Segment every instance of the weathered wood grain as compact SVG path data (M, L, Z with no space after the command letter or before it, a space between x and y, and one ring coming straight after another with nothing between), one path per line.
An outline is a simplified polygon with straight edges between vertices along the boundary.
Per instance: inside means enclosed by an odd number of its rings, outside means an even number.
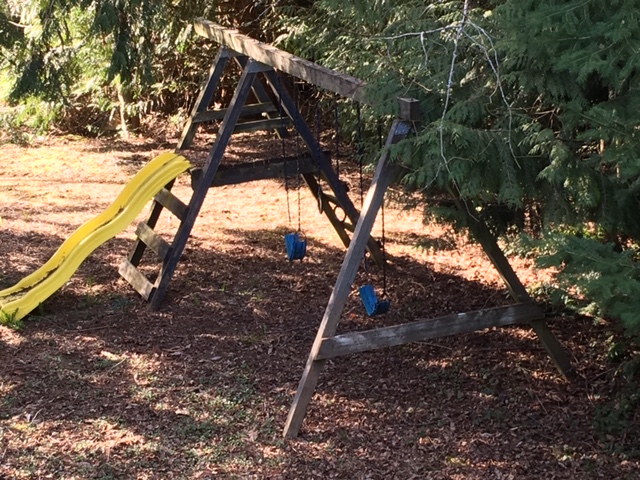
M168 210L179 219L182 220L185 218L188 209L187 205L174 195L171 191L164 187L162 190L158 192L154 198L156 202L160 203L162 206Z
M229 29L207 20L199 18L194 22L195 30L199 35L212 40L233 50L288 74L345 97L364 102L363 89L365 82L349 75L340 73L289 53L270 45L260 42L233 29Z
M277 108L270 102L268 103L261 103L245 105L241 113L241 117L254 115L258 115L264 113L277 113ZM192 121L195 123L201 123L210 122L223 119L226 113L227 109L219 109L215 110L209 110L196 113Z
M135 232L138 238L144 242L149 248L155 252L159 259L164 260L170 251L170 244L167 242L144 222L140 222L137 227Z
M211 187L216 187L239 184L253 181L284 178L286 176L292 178L297 174L318 173L318 166L314 159L308 154L298 156L281 157L272 159L250 162L246 162L234 164L221 164L219 167ZM192 188L196 189L202 175L202 169L195 169L191 171L192 184Z
M317 359L327 359L339 356L373 350L452 335L467 333L492 327L504 326L545 318L542 310L534 303L524 303L509 306L444 316L432 319L422 319L409 323L358 332L353 332L326 338L322 342Z
M124 259L119 267L119 273L147 302L154 292L154 286L128 259Z

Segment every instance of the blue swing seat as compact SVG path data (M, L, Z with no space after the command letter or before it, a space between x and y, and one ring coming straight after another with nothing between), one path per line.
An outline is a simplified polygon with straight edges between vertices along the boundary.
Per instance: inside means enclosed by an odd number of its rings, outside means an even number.
M285 243L287 255L289 261L297 260L301 260L305 257L306 253L306 249L307 243L305 239L301 239L298 232L285 235Z
M390 301L387 299L378 299L373 286L369 284L359 287L359 293L367 314L372 317L378 315L384 314L388 312L390 308Z

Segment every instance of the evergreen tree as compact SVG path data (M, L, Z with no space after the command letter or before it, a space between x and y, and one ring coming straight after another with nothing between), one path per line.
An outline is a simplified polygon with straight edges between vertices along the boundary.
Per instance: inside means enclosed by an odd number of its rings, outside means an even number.
M597 241L612 242L611 255L634 246L640 239L640 217L635 213L640 200L640 146L639 142L640 108L640 29L637 6L630 0L521 0L420 2L413 0L343 2L320 0L304 11L285 11L283 43L307 56L370 81L368 93L373 103L388 111L397 96L417 97L426 113L417 137L398 146L398 157L407 169L404 184L414 190L429 189L429 194L452 191L472 205L472 213L486 220L499 234L508 219L527 217L539 230L548 229L594 237L591 253L597 251ZM578 242L584 256L561 256L568 279L587 278L597 275L612 286L616 281L609 270L599 273L600 261L586 262L589 242ZM622 313L603 300L594 283L584 282L582 295L599 299L603 312L618 316ZM640 326L636 307L625 309L627 324ZM576 269L565 268L579 257ZM637 299L623 294L632 304ZM603 258L604 249L594 258Z

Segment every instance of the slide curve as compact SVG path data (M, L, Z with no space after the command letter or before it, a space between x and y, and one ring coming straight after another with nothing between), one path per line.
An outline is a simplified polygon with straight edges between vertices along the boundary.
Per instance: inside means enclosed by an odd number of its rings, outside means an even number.
M133 222L146 203L168 183L191 167L190 163L182 156L170 152L159 155L142 168L126 185L114 202L103 212L85 223L76 230L41 268L27 276L11 287L0 291L0 311L4 317L20 320L33 310L67 282L83 261L98 247L118 234Z

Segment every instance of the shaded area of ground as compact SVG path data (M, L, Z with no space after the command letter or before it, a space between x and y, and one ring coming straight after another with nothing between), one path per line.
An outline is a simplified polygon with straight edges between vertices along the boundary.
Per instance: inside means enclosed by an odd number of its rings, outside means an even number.
M287 210L297 215L294 190L288 200L280 182L259 182L217 189L208 197L162 310L153 313L117 274L117 265L131 246L133 227L97 250L61 291L57 293L16 332L0 326L0 477L80 479L138 478L393 479L637 478L638 463L609 453L611 445L632 441L624 438L600 438L593 429L595 410L608 393L611 370L604 359L606 330L584 319L552 318L551 327L571 352L581 378L573 384L562 383L530 328L514 327L408 345L328 362L299 439L284 442L281 430L310 347L345 252L308 193L301 191L303 228L309 240L309 256L304 262L287 263L283 250L283 234L291 230ZM33 149L3 146L4 163L0 167L0 288L11 284L41 264L78 225L107 206L138 167L157 152L157 145L114 146L103 142L58 142ZM420 212L401 212L390 207L387 216L390 262L388 280L393 312L383 317L367 318L355 294L348 302L339 331L350 331L508 303L505 288L477 246L437 225L422 226ZM512 260L529 288L545 280L526 260ZM381 283L381 271L371 266L359 273L356 283ZM176 220L162 219L158 229L169 237ZM188 178L178 181L177 194L189 198Z

